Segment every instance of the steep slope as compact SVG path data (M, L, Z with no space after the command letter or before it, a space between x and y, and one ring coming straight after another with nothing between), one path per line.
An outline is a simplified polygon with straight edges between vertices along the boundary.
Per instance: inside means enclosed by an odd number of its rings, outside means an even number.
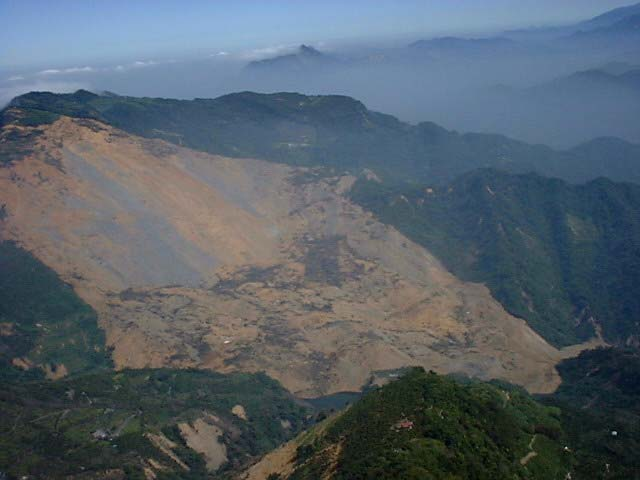
M0 478L155 478L165 476L175 478L218 478L245 467L248 462L295 435L306 422L308 410L301 407L282 386L263 374L234 374L225 376L211 372L161 369L113 372L104 334L98 327L96 312L79 298L53 271L15 244L3 241L0 245L0 390Z
M599 330L608 342L637 345L640 337L637 320L640 316L640 277L640 188L632 184L620 184L602 179L580 186L571 186L561 181L533 175L513 176L493 170L480 170L463 176L446 187L407 186L395 189L386 188L375 182L358 182L352 193L352 198L413 239L433 251L454 273L464 279L486 283L496 298L512 313L527 320L534 329L554 345L566 345L586 339Z
M545 399L546 403L560 407L563 411L562 423L575 451L577 462L574 478L579 479L605 478L625 480L629 479L640 480L640 460L636 453L640 447L640 355L636 349L622 349L608 348L583 352L579 357L563 361L559 367L563 380L562 385L554 395Z
M452 380L415 368L402 378L368 394L347 410L267 456L241 477L246 480L284 479L401 479L526 479L563 480L571 470L572 454L563 450L563 434L559 419L559 410L541 406L525 394L512 388L505 390L485 384L461 385Z
M390 116L368 110L363 104L349 97L337 96L308 96L290 93L264 95L247 92L224 96L213 100L199 99L188 101L97 95L83 90L72 94L32 93L17 97L2 115L8 119L18 118L24 124L51 121L51 117L61 114L77 117L99 119L133 134L160 139L206 152L236 157L253 157L296 165L323 166L354 173L366 168L373 170L383 179L395 181L446 182L461 174L480 167L493 167L519 173L534 171L555 175L574 181L576 171L580 172L578 181L592 180L604 172L613 179L640 182L638 146L618 150L624 155L612 162L611 158L593 153L588 166L583 162L582 151L556 151L540 145L529 145L500 135L480 134L458 134L428 122L413 126Z
M94 120L65 118L33 128L9 123L1 133L9 139L13 130L34 137L29 154L0 168L0 202L3 206L2 239L16 241L60 275L97 311L117 367L204 367L222 371L264 371L298 394L312 396L345 390L357 390L369 379L370 372L418 364L443 372L461 371L484 378L504 378L536 391L549 391L557 386L556 361L576 351L557 351L526 326L525 322L508 315L482 285L459 282L430 253L389 227L383 225L343 196L355 178L320 175L314 170L293 168L255 160L222 158L128 135Z
M0 471L6 478L73 479L102 478L120 479L165 478L193 479L222 478L242 467L251 459L276 447L300 430L307 414L278 383L263 375L234 374L225 376L211 372L160 369L99 373L51 382L4 382L0 397ZM240 404L246 413L246 420L234 415L231 409Z
M59 378L67 375L111 367L110 359L105 347L104 333L98 327L96 313L85 303L78 298L69 285L64 284L53 271L45 266L27 252L10 242L0 242L0 334L0 378L3 382L25 378L36 379L45 375L49 378Z
M447 379L415 370L399 380L367 395L347 410L308 430L278 449L268 454L238 477L244 480L326 478L523 478L590 480L596 478L635 480L640 478L640 467L637 454L640 438L639 384L640 360L637 350L605 348L583 352L578 357L563 361L559 367L564 382L554 394L537 397L535 402L521 391L505 385L472 384L464 386Z

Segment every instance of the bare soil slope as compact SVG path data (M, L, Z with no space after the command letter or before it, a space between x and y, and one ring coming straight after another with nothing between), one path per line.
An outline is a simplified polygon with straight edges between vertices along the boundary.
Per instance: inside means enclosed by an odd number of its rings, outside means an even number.
M450 274L428 251L377 221L343 196L355 179L351 177L322 178L310 170L247 159L228 159L129 135L98 122L65 118L43 128L30 154L0 169L0 205L5 213L0 225L1 238L17 241L65 278L98 312L118 367L195 366L219 370L265 371L297 394L311 396L361 388L373 371L418 364L441 372L459 371L483 378L504 378L538 392L552 391L560 381L554 364L577 349L561 352L550 346L521 320L508 315L482 285L461 282Z

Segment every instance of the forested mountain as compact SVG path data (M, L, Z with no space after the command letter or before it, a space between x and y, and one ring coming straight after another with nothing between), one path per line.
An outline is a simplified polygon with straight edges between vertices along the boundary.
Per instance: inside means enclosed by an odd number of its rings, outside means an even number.
M326 478L331 479L472 479L485 480L518 479L563 480L572 469L573 455L564 450L565 435L562 429L559 409L539 405L525 393L507 386L502 388L473 382L466 385L421 369L413 369L398 380L368 394L345 411L306 433L281 450L267 456L262 463L249 470L248 479L259 478L256 472L270 472L272 479L294 480Z
M579 479L603 478L624 480L640 478L640 460L635 453L640 447L640 356L637 349L622 349L609 348L586 351L576 358L564 360L558 367L563 379L562 385L554 395L545 399L544 403L562 408L562 424L576 455L576 464L573 477Z
M453 272L462 278L487 284L496 298L513 314L525 319L539 333L555 345L568 345L587 338L600 331L608 342L638 345L640 332L637 321L640 316L640 276L640 186L601 179L577 186L534 174L512 175L494 170L479 170L465 175L442 187L421 186L387 187L376 182L360 180L351 192L352 199L376 214L382 221L395 226L413 240L427 247Z
M588 181L604 175L616 180L640 182L640 147L617 139L604 153L596 143L588 143L567 151L557 151L541 145L531 145L499 135L452 132L430 122L410 125L390 116L368 110L363 104L349 97L337 96L307 96L293 93L261 94L245 92L212 99L178 100L123 97L111 94L97 95L82 90L72 94L30 93L15 99L2 115L9 118L19 117L24 124L53 120L58 115L98 119L136 135L163 139L172 143L212 153L236 157L254 157L296 165L326 166L341 171L357 172L366 168L391 181L446 182L463 173L482 167L493 167L516 173L535 171L574 181Z
M640 478L640 466L636 453L640 440L640 430L638 377L640 365L637 351L606 348L589 351L559 364L564 383L556 393L534 399L522 390L500 383L484 384L462 379L447 378L419 369L409 370L398 380L370 392L344 411L333 416L265 457L240 477L244 480L264 478L285 480L327 478L332 479L374 478L443 479L558 479L591 480L597 478L633 480Z

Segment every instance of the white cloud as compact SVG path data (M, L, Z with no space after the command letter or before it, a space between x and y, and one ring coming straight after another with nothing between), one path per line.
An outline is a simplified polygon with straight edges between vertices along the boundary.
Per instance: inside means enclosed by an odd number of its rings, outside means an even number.
M69 68L64 70L64 73L71 73L90 72L95 72L94 68L93 68L89 66L84 66L86 67L75 67Z
M72 67L64 69L48 69L38 72L38 75L52 75L65 74L82 73L95 72L94 68L87 66L82 67Z
M38 72L39 75L53 75L57 74L62 73L62 71L58 69L48 69Z
M249 60L258 60L279 55L290 53L294 52L297 46L295 45L277 45L261 48L255 49L248 51L244 52L240 55L242 59Z
M119 64L115 66L103 69L106 71L125 72L132 69L144 68L157 65L160 63L154 60L153 60L139 60L131 63L125 64ZM171 63L174 61L166 61L162 63Z
M65 68L54 68L42 70L34 74L22 76L11 77L7 80L23 80L29 77L38 77L70 75L78 74L93 73L114 71L115 72L125 72L132 69L149 67L152 66L159 65L159 62L152 60L138 60L131 63L124 64L120 64L113 66L99 68L90 66L77 66ZM176 60L168 60L161 63L174 63Z
M147 60L149 61L135 61L133 64L134 67L145 67L155 65L158 63L152 60Z
M16 75L8 78L7 81L12 81L10 82L24 80L24 77L20 75Z

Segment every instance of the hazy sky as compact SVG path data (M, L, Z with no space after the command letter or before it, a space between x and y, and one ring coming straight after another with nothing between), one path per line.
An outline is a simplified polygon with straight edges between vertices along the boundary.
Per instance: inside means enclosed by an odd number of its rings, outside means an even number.
M615 7L630 4L629 0L256 0L0 0L0 68L36 66L55 67L113 60L176 55L206 51L238 51L271 47L284 44L307 42L314 43L339 39L409 37L461 32L481 32L521 26L555 24L583 19Z

